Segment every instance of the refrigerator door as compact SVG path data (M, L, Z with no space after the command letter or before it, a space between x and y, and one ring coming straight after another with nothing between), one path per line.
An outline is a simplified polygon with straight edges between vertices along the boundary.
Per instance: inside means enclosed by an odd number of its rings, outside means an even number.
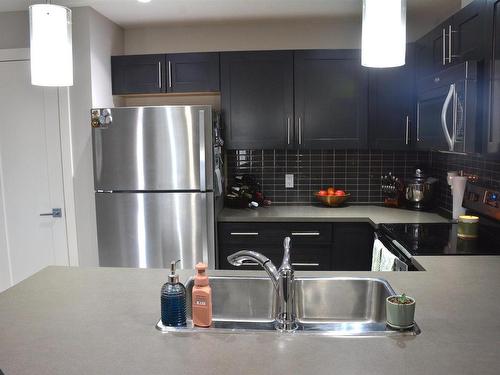
M214 204L213 193L158 193L96 193L97 224L100 266L152 268L168 268L171 261L181 260L180 267L194 269L195 264L202 261L208 263L210 268L215 268L214 221Z
M178 190L211 191L213 187L212 111L210 106L161 106L157 107L130 107L92 110L94 176L95 190L112 191L173 191Z

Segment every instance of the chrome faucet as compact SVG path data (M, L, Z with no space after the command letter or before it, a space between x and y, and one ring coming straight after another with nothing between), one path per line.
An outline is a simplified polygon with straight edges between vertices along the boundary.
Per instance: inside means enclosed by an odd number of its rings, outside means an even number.
M294 271L290 262L290 237L286 237L283 242L284 252L283 258L280 268L276 269L275 265L266 257L262 254L254 251L249 251L245 250L237 252L227 257L228 262L235 266L241 266L244 262L249 260L257 262L268 274L273 284L279 299L279 309L276 318L276 326L277 330L290 331L296 330L297 326L295 319L296 315L294 309L294 296L295 292L294 275Z

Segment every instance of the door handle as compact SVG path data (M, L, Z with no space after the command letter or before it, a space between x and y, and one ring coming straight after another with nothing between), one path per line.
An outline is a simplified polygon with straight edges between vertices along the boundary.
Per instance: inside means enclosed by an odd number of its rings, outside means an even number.
M159 60L158 65L158 87L161 88L162 88L162 70L161 63Z
M257 232L230 232L230 235L233 236L257 236L260 234Z
M256 262L243 261L241 264L241 266L257 266L260 264Z
M296 266L309 267L317 267L321 265L318 263L292 263L292 266Z
M302 121L300 115L298 118L298 144L301 145L302 143Z
M409 117L407 114L406 118L406 122L405 139L405 144L408 145L409 145Z
M416 141L419 142L420 142L420 131L419 127L420 115L420 102L417 102L417 118L416 135Z
M291 120L289 115L287 118L287 143L289 146L291 142L290 133Z
M453 151L453 144L454 142L448 131L446 117L449 105L454 95L455 89L455 84L451 84L450 87L449 91L444 102L441 114L441 123L443 132L446 140L449 147L449 151Z
M168 87L171 88L172 88L172 66L171 61L168 61Z
M61 218L62 216L62 212L61 208L54 208L53 207L52 212L48 213L43 213L39 215L41 216L50 216L54 218Z
M320 236L320 232L318 231L312 231L310 232L291 232L291 235L294 236Z
M442 30L442 64L443 66L446 65L446 59L447 61L446 54L446 30L444 27Z

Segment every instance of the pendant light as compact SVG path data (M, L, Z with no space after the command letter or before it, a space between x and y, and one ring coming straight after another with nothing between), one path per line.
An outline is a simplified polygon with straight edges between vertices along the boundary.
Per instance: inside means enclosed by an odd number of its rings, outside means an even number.
M29 7L30 29L30 47L31 81L32 85L43 86L73 86L73 80L72 31L71 9L61 6L47 3L32 5Z
M400 66L405 64L406 44L406 0L363 0L362 46L362 66L379 68Z

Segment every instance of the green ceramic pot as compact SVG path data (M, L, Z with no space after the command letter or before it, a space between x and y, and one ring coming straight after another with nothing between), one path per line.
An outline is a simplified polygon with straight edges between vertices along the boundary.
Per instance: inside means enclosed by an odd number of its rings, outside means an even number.
M415 300L411 297L406 297L412 301L408 304L401 304L395 303L390 301L391 298L396 296L389 296L386 300L386 317L387 323L391 326L395 328L406 328L411 327L414 323L415 305ZM398 294L397 297L401 297Z

